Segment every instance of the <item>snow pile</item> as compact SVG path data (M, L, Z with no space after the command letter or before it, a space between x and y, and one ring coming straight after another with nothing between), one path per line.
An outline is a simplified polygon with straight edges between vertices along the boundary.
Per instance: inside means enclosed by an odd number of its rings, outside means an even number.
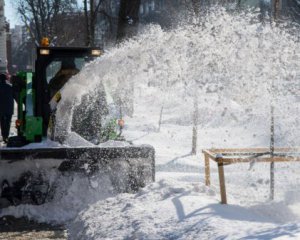
M76 133L74 132L70 132L67 137L67 138L64 142L64 144L68 146L87 147L92 147L95 145L90 142L86 140Z
M272 219L274 212L284 216L288 213L287 207L282 204L268 204L252 207L241 207L237 205L220 205L216 199L215 192L201 184L183 183L172 181L162 180L141 190L136 195L128 194L123 194L116 197L100 201L89 207L85 212L81 212L75 220L70 226L70 238L75 239L188 239L238 239L247 237L250 239L271 239L285 235L293 238L300 237L300 232L297 218L290 216L289 220L295 222L282 225ZM267 211L272 214L269 218L266 213Z
M113 147L126 147L130 146L130 143L125 141L115 141L109 140L109 141L102 143L99 144L99 147L106 147L104 148Z
M89 177L85 175L76 174L62 175L54 171L45 173L51 185L55 188L55 194L54 199L49 202L42 205L20 205L16 207L12 206L4 209L1 209L0 216L13 215L11 216L20 217L25 216L40 222L63 224L76 218L79 212L84 211L91 205L98 201L115 195L114 191L108 176L103 173L97 176Z
M61 144L57 142L52 141L49 139L47 139L39 143L31 143L27 145L21 148L27 149L44 148L52 148L61 147Z

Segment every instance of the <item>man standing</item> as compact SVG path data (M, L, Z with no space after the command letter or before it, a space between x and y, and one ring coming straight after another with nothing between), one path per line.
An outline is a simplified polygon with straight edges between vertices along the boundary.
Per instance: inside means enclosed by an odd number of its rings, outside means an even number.
M6 82L7 78L6 74L2 73L0 75L0 121L2 138L5 143L7 143L8 138L10 129L11 121L13 113L14 108L13 91L12 86L8 83Z

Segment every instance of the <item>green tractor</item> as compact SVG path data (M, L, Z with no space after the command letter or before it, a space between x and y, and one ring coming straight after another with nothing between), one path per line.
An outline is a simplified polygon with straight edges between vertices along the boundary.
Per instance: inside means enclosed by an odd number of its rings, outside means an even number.
M34 72L20 72L13 79L13 86L18 107L16 124L17 130L17 135L9 138L7 146L0 148L0 180L2 184L2 198L13 198L13 192L17 192L13 185L22 185L19 181L26 183L27 176L38 176L40 170L47 171L47 167L55 168L61 172L74 172L89 168L86 174L96 173L100 170L107 172L111 177L111 181L116 189L121 192L131 192L153 181L155 176L155 153L153 147L146 145L137 146L130 144L111 147L101 147L96 144L86 147L67 147L58 143L54 148L41 144L31 144L35 143L42 143L50 139L55 141L55 127L60 121L55 114L55 110L62 96L60 90L68 81L72 81L72 76L76 75L84 66L88 62L102 55L101 49L84 47L38 47ZM121 137L114 125L116 119L112 119L107 126L97 125L106 140L115 140ZM74 122L75 131L85 139L90 140L80 128L80 123ZM67 68L63 68L64 64L72 67L72 72L62 77L59 72L66 73ZM45 199L34 200L33 203L38 204L44 203ZM119 118L118 123L122 129L123 122ZM33 191L31 199L38 199ZM123 174L115 174L121 170L125 170ZM22 199L18 198L18 203L22 203ZM75 109L75 113L83 110ZM33 166L39 165L38 170Z

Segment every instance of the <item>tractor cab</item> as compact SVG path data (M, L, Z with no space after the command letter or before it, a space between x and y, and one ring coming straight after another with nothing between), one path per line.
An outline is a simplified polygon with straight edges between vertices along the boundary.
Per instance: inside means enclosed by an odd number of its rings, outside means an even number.
M35 70L32 72L21 72L12 78L13 85L18 106L18 117L16 122L16 126L18 131L18 136L10 138L7 146L12 147L19 147L31 142L40 142L42 138L47 136L47 132L49 124L51 113L56 106L60 99L60 89L89 62L102 54L102 52L99 48L77 47L37 47L37 57L35 63Z

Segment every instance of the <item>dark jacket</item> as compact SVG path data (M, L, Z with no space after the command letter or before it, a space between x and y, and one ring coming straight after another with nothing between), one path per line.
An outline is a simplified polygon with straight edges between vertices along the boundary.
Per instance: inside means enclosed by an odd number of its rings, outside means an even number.
M14 103L13 94L13 90L11 85L7 83L4 77L0 75L0 115L13 115L14 109Z

